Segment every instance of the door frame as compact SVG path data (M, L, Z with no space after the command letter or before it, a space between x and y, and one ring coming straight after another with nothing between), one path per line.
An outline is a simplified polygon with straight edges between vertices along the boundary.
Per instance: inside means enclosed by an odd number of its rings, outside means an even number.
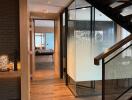
M35 59L36 55L35 57L35 32L36 32L35 27L35 20L53 20L54 22L54 38L55 36L55 20L53 19L44 19L36 18L32 18L34 31L33 33L34 37L33 35L34 38L32 42L34 42L31 44L34 44L33 47L34 51L33 49L34 52L33 53L34 57L33 55L34 61L35 62L31 62L35 65L33 66L31 66L32 74L32 79L34 79L34 74L36 70ZM54 39L54 51L55 49L55 37Z

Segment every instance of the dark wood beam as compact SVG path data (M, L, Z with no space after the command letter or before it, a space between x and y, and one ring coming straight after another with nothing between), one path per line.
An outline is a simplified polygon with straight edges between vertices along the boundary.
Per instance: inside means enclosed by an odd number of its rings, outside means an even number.
M131 0L119 0L116 2L125 2L123 3L128 2Z
M132 14L124 17L127 21L128 23L128 27L131 28L132 28Z
M132 17L132 13L131 15L125 16L125 19L129 21L131 21Z
M127 30L131 33L132 33L132 27L131 29L132 25L129 23L131 22L127 20L119 13L114 13L112 8L109 6L104 4L103 1L105 0L85 0L88 2L93 6L103 13L107 16L109 17L118 24ZM109 1L111 0L107 0Z
M118 0L92 0L95 1L102 4L102 5L107 6L108 6L116 2Z

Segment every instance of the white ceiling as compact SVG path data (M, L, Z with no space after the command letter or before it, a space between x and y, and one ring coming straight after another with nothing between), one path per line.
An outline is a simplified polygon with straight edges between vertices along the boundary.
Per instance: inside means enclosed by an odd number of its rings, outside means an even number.
M59 13L63 8L67 6L67 4L72 0L29 0L29 8L30 12L35 12L50 13Z

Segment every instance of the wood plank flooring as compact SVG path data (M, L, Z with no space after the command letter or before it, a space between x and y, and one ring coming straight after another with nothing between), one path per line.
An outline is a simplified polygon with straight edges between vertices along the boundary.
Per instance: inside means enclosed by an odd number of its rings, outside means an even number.
M53 66L49 65L51 66L40 66L45 68L40 68L43 70L37 70L34 76L34 78L32 82L31 83L31 100L101 100L101 97L100 96L88 97L79 98L78 96L78 98L74 97L70 90L69 90L67 86L66 87L64 81L59 79L54 73L54 69ZM36 60L38 61L37 63L42 60ZM42 65L44 64L40 64L38 65ZM39 57L38 59L40 59ZM49 59L48 57L47 59Z

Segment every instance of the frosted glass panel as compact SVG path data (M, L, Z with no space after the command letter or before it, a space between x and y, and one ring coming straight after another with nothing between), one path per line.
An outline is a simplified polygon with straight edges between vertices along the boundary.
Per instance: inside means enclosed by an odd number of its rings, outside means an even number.
M69 8L73 10L69 10L68 13L69 14L68 21L68 31L67 46L67 72L70 77L74 80L76 80L76 70L75 59L76 61L75 57L75 53L76 47L75 42L76 44L75 40L76 42L74 33L75 25L75 13L76 15L75 10L76 12L75 7L75 1L74 1Z
M84 20L82 21L87 20L88 21L89 20L90 22L90 16L91 18L90 14L91 10L88 8L84 8L82 9L77 9L76 12L76 20ZM88 16L87 17L87 15L88 15Z
M103 52L108 48L109 48L116 43L116 34L114 30L115 30L114 22L106 16L99 11L100 10L95 9L95 32L93 33L92 44L92 54L91 58L92 66L96 67L98 66L94 65L94 58L99 55L99 54ZM101 65L100 66L101 68Z
M91 14L91 7L86 8L78 9L76 11L76 26L75 30L76 42L76 81L86 81L93 80L98 77L94 76L93 73L96 73L96 70L93 69L91 65L91 50L90 48L92 47L91 42L91 34L92 34L90 29L91 23L90 24ZM91 77L92 75L93 77Z
M112 60L106 64L105 65L105 96L106 100L115 100L119 95L132 86L132 46L131 46L128 48L127 49L117 56ZM127 92L129 93L127 94L132 93L131 91L129 92ZM128 97L130 96L129 94Z
M102 69L101 64L98 66L94 65L94 58L101 53L106 49L110 47L114 44L116 43L116 35L114 26L114 22L96 9L95 8L95 25L94 29L96 30L91 31L91 17L94 17L94 16L91 15L91 9L94 10L92 7L88 7L90 5L88 4L87 4L88 6L83 8L78 9L74 9L76 8L76 3L79 4L79 1L74 0L77 2L72 4L72 8L75 8L71 10L69 10L69 15L68 28L69 32L68 37L68 59L69 59L73 56L75 56L71 58L74 59L74 65L74 66L72 65L72 67L75 67L74 70L74 74L76 80L74 81L91 81L102 80ZM69 65L73 63L69 62L68 63L69 66L68 69L72 69ZM69 54L70 52L69 53L70 49L72 54ZM68 60L68 61L72 61L73 60ZM94 14L94 11L93 12ZM70 55L70 58L69 57Z

